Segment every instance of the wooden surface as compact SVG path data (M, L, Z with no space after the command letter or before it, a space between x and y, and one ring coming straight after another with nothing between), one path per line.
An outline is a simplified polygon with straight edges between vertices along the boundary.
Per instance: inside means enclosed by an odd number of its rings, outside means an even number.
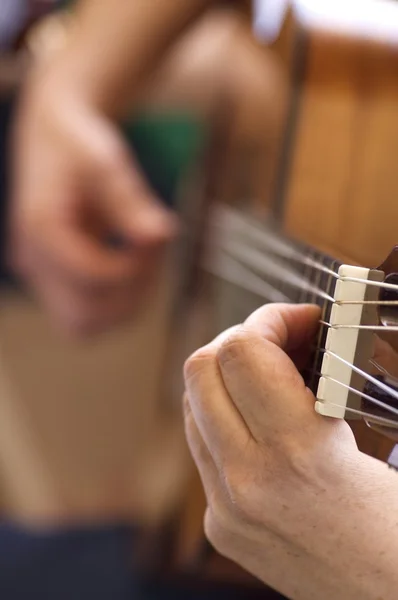
M396 224L398 217L398 172L397 168L398 138L398 48L364 41L352 40L316 32L308 35L303 88L299 102L294 141L290 155L291 165L287 180L285 221L287 230L317 246L330 248L336 256L349 256L354 261L371 267L380 264L398 239Z

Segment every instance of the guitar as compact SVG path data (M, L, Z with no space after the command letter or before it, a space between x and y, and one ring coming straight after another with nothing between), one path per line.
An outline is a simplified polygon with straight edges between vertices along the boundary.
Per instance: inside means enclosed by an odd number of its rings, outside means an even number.
M252 296L252 302L259 306L265 302L312 303L319 305L322 311L318 335L311 360L303 375L307 385L316 395L315 411L325 416L350 420L363 419L367 425L398 443L398 354L385 337L398 332L398 247L394 248L382 265L376 269L344 264L315 249L283 235L274 223L262 223L228 207L219 206L213 213L211 221L212 234L204 267L208 273L236 288L227 290L229 296L238 299L242 292ZM213 296L222 307L226 299L217 284ZM398 468L395 448L388 461L391 466Z
M398 295L398 253L393 249L398 237L398 181L396 166L398 131L398 6L393 2L382 3L378 12L370 2L356 10L338 11L328 3L322 6L300 1L289 12L278 37L271 46L290 84L285 130L281 132L282 147L275 179L275 192L270 200L266 216L247 201L215 208L208 220L209 228L207 251L203 259L202 287L197 302L206 306L214 334L245 319L250 312L268 301L315 302L323 308L319 336L314 346L312 359L303 375L317 398L314 409L326 416L347 419L355 434L360 450L387 462L396 469L398 365L397 355ZM240 580L244 577L237 567L218 557L203 542L202 519L205 502L199 480L193 476L178 529L176 563L182 569L194 569L225 580Z

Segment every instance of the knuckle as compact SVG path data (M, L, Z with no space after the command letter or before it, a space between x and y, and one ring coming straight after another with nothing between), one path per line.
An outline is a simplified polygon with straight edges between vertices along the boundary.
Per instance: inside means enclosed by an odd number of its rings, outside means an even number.
M224 364L231 361L239 361L244 360L249 356L250 352L258 343L261 338L259 335L242 327L239 327L222 342L217 352L217 359L220 364Z
M184 365L184 378L186 382L188 382L200 375L211 364L215 361L215 357L216 351L209 346L206 346L194 352L185 362Z

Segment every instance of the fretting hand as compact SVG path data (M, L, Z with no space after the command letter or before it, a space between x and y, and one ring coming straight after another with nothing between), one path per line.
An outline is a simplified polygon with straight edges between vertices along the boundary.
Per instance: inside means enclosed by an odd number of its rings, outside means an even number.
M394 600L398 583L396 560L398 552L398 529L395 521L398 510L398 477L383 464L359 452L349 426L343 421L324 418L314 412L315 397L306 387L296 367L308 358L308 347L317 327L318 310L311 306L269 305L252 314L245 323L224 333L192 356L185 365L185 417L188 442L202 479L208 504L204 522L206 535L218 551L292 599Z

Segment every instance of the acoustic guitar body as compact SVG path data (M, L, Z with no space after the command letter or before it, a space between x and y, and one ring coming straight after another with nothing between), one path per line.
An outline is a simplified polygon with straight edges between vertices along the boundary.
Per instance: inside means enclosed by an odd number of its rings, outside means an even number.
M286 100L286 118L273 152L278 153L278 167L275 174L275 192L269 200L268 211L275 215L285 233L345 263L375 268L382 263L398 240L398 27L395 37L382 15L373 21L362 14L352 15L340 23L332 11L318 7L317 18L308 10L290 10L277 40L266 51L272 51L276 61L289 84ZM194 474L180 524L177 565L226 581L244 582L248 587L257 585L237 567L208 550L203 542L202 524L205 502L198 476ZM219 310L214 317L217 331L241 321L260 304L259 299L231 283L217 283L217 302ZM386 461L393 443L372 431L360 420L350 421L361 451ZM258 209L254 202L252 208L244 204L243 209L255 214ZM398 5L395 18L398 24Z

